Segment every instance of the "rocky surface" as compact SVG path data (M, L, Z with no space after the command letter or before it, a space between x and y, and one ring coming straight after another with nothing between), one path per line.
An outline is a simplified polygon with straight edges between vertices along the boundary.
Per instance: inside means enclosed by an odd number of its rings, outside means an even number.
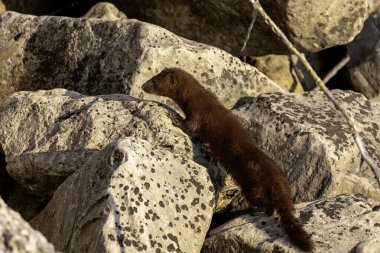
M0 199L0 252L5 253L55 253L54 247L45 239L39 231L33 230L29 224L21 218L19 214L15 212L7 206L1 198Z
M336 197L326 198L313 202L296 205L296 212L302 221L305 229L311 236L315 247L313 252L318 253L346 253L351 251L355 246L358 241L362 241L376 237L380 230L380 212L371 210L375 206L374 202L350 195L341 195ZM228 223L209 232L209 236L206 240L202 251L203 253L216 252L232 253L237 252L279 252L290 253L301 252L292 245L284 234L278 221L272 218L261 216L256 216L244 215L233 220ZM374 245L375 241L370 243Z
M0 197L47 236L59 251L68 252L201 252L223 252L297 252L283 233L276 219L266 217L256 209L250 210L253 215L245 215L208 232L210 224L214 228L241 214L248 206L234 181L212 158L205 145L185 134L179 127L178 107L169 100L149 95L141 91L141 84L166 67L179 67L190 72L228 108L234 107L233 112L249 130L257 144L279 163L290 179L297 202L314 201L297 205L297 212L316 245L316 252L379 252L378 237L380 223L378 209L380 191L368 166L362 162L348 125L321 92L316 91L298 94L287 93L302 90L292 68L298 61L289 62L290 56L265 56L256 60L257 67L267 75L220 49L183 38L155 25L129 19L110 3L99 3L81 18L24 15L13 12L0 13L0 49L19 33L24 32L26 42L0 63ZM114 0L131 17L144 17L183 35L218 46L231 52L239 51L251 14L250 1L159 1L148 1ZM279 1L260 1L300 49L308 52L348 42L359 30L365 16L366 0L303 1L299 0ZM333 91L339 102L352 113L371 156L380 166L380 97L358 88L365 96L349 91ZM347 48L352 60L348 66L352 70L366 64L368 68L359 70L361 77L354 83L374 88L377 84L377 52L379 37L377 13L372 11L377 2L369 1L371 14L362 32ZM49 243L39 234L32 230L0 200L0 216L11 219L0 219L0 233L4 223L16 233L5 231L0 239L0 252L55 252ZM78 15L80 5L88 2L17 1L7 0L3 2L9 10L25 10L39 14L52 11L57 15ZM257 19L246 54L257 54L285 52L282 46L261 20ZM300 81L307 91L312 87L301 74ZM321 57L321 69L331 68ZM288 83L286 90L275 83Z
M253 96L266 92L282 91L283 89L250 65L242 63L239 59L217 48L184 39L160 27L134 20L124 20L111 21L102 19L86 18L77 19L62 17L38 17L9 12L0 15L0 46L21 31L28 35L25 46L11 58L0 63L0 102L6 96L14 91L23 90L49 89L59 87L70 89L85 94L95 95L100 94L123 93L142 98L149 99L154 98L141 91L141 85L146 81L166 67L180 67L195 75L208 89L217 94L221 101L228 107L232 107L241 96Z
M304 91L302 84L297 75L295 67L293 65L291 58L293 56L283 55L265 55L267 56L255 57L250 57L249 62L254 66L260 71L267 76L290 92L298 93Z
M100 152L95 154L80 170L69 177L56 191L52 200L42 212L31 221L32 225L39 230L55 245L56 249L68 252L199 252L203 243L211 218L214 205L214 189L206 169L180 155L174 154L167 149L158 147L140 139L130 137L111 144Z
M372 13L366 21L363 29L360 34L356 37L354 41L347 46L348 52L351 58L351 61L349 65L349 75L353 88L364 95L369 98L376 98L380 97L380 75L378 72L378 68L380 61L380 9L373 13Z
M133 136L145 139L153 143L171 148L174 152L192 157L194 155L190 139L178 128L173 126L167 108L154 102L142 101L126 95L113 95L93 97L84 96L78 93L62 89L49 90L51 91L23 92L15 93L6 100L0 109L0 140L6 159L8 173L25 188L35 194L51 196L54 191L63 181L66 177L80 168L94 153L103 148L113 141L125 136Z
M378 237L376 237L374 238L360 242L355 248L355 253L375 253L379 251L380 247L380 238Z
M296 201L310 201L325 196L332 196L344 193L357 193L379 201L380 191L371 171L361 160L358 149L354 142L350 128L344 119L322 92L317 91L300 94L272 94L262 95L256 98L243 99L233 111L250 131L258 146L267 151L269 155L275 159L286 172L292 184ZM372 107L371 101L367 100L364 96L353 92L345 92L336 90L332 92L341 105L351 113L357 122L357 127L370 154L380 167L380 130L379 123L373 115L379 110L376 104Z
M101 2L96 4L83 16L86 18L96 18L108 20L114 20L127 19L127 16L122 12L116 8L113 4L106 2Z
M244 53L240 52L246 32L251 20L252 4L246 0L241 0L232 2L227 0L210 0L201 2L178 0L174 1L130 0L114 0L113 2L131 17L157 24L187 38L219 47L235 55L250 55L281 54L288 53L282 44L267 26L258 17L252 32L251 38ZM345 44L353 39L360 30L367 15L367 0L315 0L306 2L302 0L274 1L266 0L260 1L271 17L282 26L294 43L303 51L316 51L340 44Z

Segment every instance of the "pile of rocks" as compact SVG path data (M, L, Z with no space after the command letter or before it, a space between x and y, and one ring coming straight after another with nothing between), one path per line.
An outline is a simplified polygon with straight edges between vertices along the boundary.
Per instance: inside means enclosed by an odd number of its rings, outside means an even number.
M180 117L181 113L173 101L143 93L141 85L165 67L179 67L191 73L220 99L221 103L231 110L250 132L257 145L275 160L286 173L291 183L296 204L296 211L315 244L315 252L368 252L379 248L380 214L376 208L380 200L380 190L369 167L362 162L349 126L321 91L294 93L288 91L303 91L301 82L290 67L290 56L285 57L284 65L276 63L286 74L278 76L289 83L297 79L297 85L281 86L255 68L236 57L250 19L251 7L248 0L231 6L230 1L205 1L198 3L176 0L161 6L155 1L121 1L114 1L128 15L155 23L161 26L131 19L111 4L103 3L96 5L83 17L35 16L8 11L0 14L0 47L21 32L26 36L25 43L9 58L0 62L0 142L1 146L0 189L0 206L0 252L216 252L297 252L282 230L277 219L255 212L230 219L247 207L238 187L212 157L203 144L188 136L172 123L172 117ZM289 35L297 47L304 51L317 51L330 46L349 43L359 32L367 16L367 1L315 1L314 5L294 0L283 6L277 1L262 1L263 5ZM380 103L374 94L335 90L333 95L354 117L370 154L380 167ZM264 24L258 19L246 54L286 53ZM353 67L352 81L363 83L356 73L366 76L359 66L378 66L374 52L365 61ZM267 67L268 60L258 61L261 70L276 73ZM376 84L376 78L368 74L367 83ZM376 20L377 15L371 14L368 18ZM13 210L17 211L35 230ZM305 22L305 17L314 22Z

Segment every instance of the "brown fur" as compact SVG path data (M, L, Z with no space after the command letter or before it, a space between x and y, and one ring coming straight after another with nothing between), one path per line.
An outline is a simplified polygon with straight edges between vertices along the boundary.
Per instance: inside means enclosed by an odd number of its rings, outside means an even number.
M282 171L271 158L255 146L248 131L246 131L232 113L220 104L215 96L204 88L189 74L179 69L165 69L142 86L145 92L168 97L175 101L185 113L186 119L183 123L184 131L208 144L213 155L227 170L239 184L246 198L252 206L261 207L267 215L272 215L276 210L281 218L281 222L291 241L304 251L311 251L313 247L311 241L298 221L293 215L294 207L291 198L291 192L288 180Z

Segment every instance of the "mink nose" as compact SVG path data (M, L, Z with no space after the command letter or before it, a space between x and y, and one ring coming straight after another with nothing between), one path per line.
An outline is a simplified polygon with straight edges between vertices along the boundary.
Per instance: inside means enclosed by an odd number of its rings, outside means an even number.
M151 82L149 81L147 82L142 85L142 89L146 92L149 92L151 89L150 90L151 86Z

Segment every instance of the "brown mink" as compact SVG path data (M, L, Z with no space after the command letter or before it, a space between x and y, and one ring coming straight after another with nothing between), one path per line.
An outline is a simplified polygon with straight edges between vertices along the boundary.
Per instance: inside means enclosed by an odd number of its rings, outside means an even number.
M185 114L186 118L183 123L183 130L191 136L195 137L208 144L212 154L225 168L233 177L241 187L243 194L252 206L256 206L263 209L267 215L272 216L274 211L278 212L283 227L292 242L304 251L311 251L313 246L311 241L299 222L293 215L294 208L291 196L290 185L284 173L269 156L256 147L250 135L228 109L222 106L214 95L201 86L189 73L177 68L170 68L163 71L146 82L142 87L145 92L171 98L178 104Z

